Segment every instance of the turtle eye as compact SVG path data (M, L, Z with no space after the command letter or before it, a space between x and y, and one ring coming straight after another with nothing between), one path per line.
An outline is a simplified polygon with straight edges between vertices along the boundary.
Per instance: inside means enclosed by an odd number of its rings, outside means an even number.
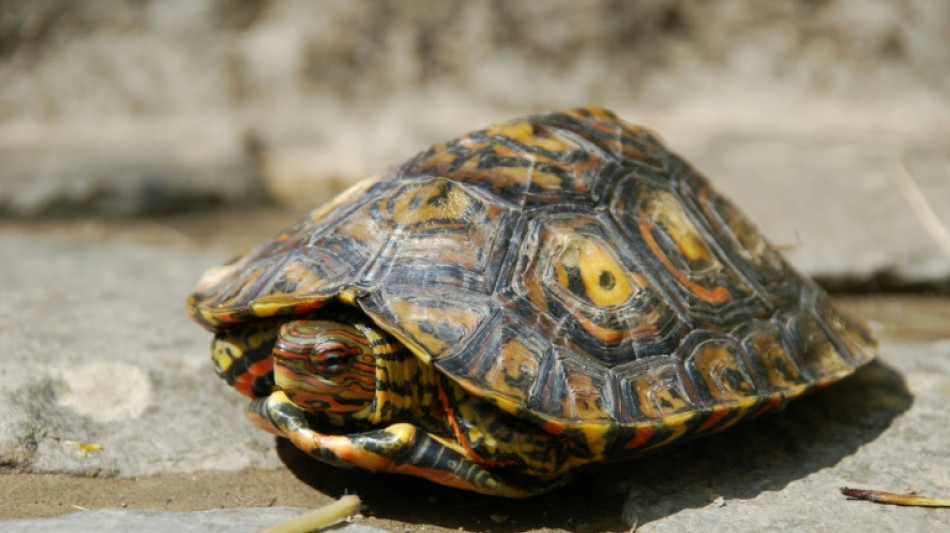
M346 361L348 357L347 353L340 350L326 350L315 354L314 360L317 372L333 375L342 372L346 367Z

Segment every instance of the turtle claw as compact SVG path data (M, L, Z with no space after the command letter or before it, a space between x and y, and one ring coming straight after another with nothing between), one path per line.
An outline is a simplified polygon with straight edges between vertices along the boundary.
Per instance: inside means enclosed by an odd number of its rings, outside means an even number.
M336 466L356 467L373 472L386 472L413 475L444 485L489 494L510 497L526 497L543 492L544 488L522 487L514 485L475 462L457 447L409 423L397 423L381 429L346 435L328 435L314 430L308 425L307 412L289 400L281 390L251 403L247 414L258 426L274 434L288 438L300 449L318 460Z
M247 417L257 426L267 432L279 436L284 436L284 433L274 423L268 414L267 407L267 403L269 397L254 399L249 405L246 412Z

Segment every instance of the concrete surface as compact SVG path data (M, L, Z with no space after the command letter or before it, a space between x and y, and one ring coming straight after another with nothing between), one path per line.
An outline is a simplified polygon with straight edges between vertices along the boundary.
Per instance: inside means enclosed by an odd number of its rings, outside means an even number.
M884 288L931 283L950 289L950 146L945 135L932 143L912 136L878 137L851 132L844 134L811 133L794 135L765 131L738 131L728 129L688 135L682 139L683 153L753 220L771 241L785 249L786 256L799 270L837 285L873 287L871 281ZM924 198L937 221L929 227L927 216L911 199L916 193Z
M0 303L0 327L7 356L0 361L0 378L6 385L0 395L0 463L33 472L63 472L97 476L149 474L200 469L232 469L279 465L269 439L245 424L229 423L242 415L242 407L226 394L226 386L209 377L202 353L210 339L184 316L182 289L191 284L196 272L219 256L129 243L94 243L3 234L1 247L3 257L12 258L0 272L0 286L17 289ZM102 445L102 452L81 454L81 442Z
M0 126L0 159L3 163L0 179L0 216L34 218L80 216L92 214L115 217L150 215L211 208L222 205L241 206L265 204L270 198L258 174L254 142L236 125L195 121L158 120L146 127L137 127L130 124L97 124L92 129L90 122L71 124L6 123Z
M168 513L238 507L314 508L350 491L364 498L363 524L391 531L576 531L663 531L706 530L927 531L950 528L950 513L940 510L897 508L847 500L836 491L841 485L944 496L950 493L947 403L950 392L950 301L943 297L875 296L845 299L844 307L871 321L884 342L880 360L843 383L790 405L784 412L643 460L604 468L555 493L528 501L501 501L446 489L415 479L348 472L314 462L287 443L257 430L242 416L245 400L214 377L208 362L209 335L186 318L182 300L205 267L213 265L286 222L286 212L142 221L32 225L0 224L0 257L9 258L0 272L0 344L8 354L0 360L0 502L0 520L61 516L79 507L146 509Z
M0 343L0 518L0 531L107 529L107 524L135 524L135 528L249 529L248 513L263 521L320 506L349 491L364 498L362 525L399 533L599 531L950 531L950 511L879 506L847 500L836 492L838 485L949 496L950 254L940 239L950 239L950 51L950 4L935 0L747 3L737 0L574 3L569 0L513 3L427 0L413 3L265 1L167 2L38 0L0 3ZM513 502L460 493L415 479L346 472L315 463L291 446L256 429L243 416L245 401L214 376L208 362L209 335L187 319L182 301L204 269L250 247L355 181L398 164L429 144L529 112L598 104L654 129L738 204L798 268L835 287L864 294L842 302L858 316L871 319L883 342L880 360L842 384L794 403L784 412L637 462L605 468L541 499ZM893 289L914 289L915 295L874 294Z
M626 3L598 0L579 6L570 0L507 3L430 0L409 3L379 2L228 0L199 4L186 0L160 2L39 0L3 4L0 22L0 216L35 218L86 215L128 216L260 203L271 197L314 208L353 181L388 170L429 145L486 125L537 111L592 104L612 108L627 119L654 128L745 209L773 241L796 249L791 258L800 269L838 284L875 282L884 287L940 283L950 287L950 251L936 246L919 206L911 206L901 164L935 213L937 232L950 226L950 76L950 4L938 0L774 1L763 4L728 0L687 3L671 0Z
M288 508L245 508L241 509L213 510L187 513L177 513L154 511L141 511L117 509L103 509L92 511L85 511L61 517L31 520L0 521L0 529L6 533L42 533L58 531L68 531L72 533L125 533L131 531L139 533L250 533L304 514L308 510ZM330 530L339 533L383 533L378 529L352 524L343 524Z

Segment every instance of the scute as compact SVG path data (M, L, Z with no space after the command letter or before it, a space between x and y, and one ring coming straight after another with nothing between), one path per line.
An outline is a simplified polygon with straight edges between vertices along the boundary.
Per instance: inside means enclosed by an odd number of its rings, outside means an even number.
M837 376L851 371L854 367L850 362L850 355L831 338L827 330L812 314L797 310L786 309L781 311L776 317L776 321L783 325L796 357L798 365L810 380L818 382L826 378Z
M187 302L192 315L199 323L212 330L233 323L282 314L301 314L319 307L347 291L354 291L362 268L374 257L385 242L386 235L365 212L368 200L385 193L390 185L368 181L359 183L326 206L315 210L296 224L243 256L223 266L210 269L203 277Z
M620 181L610 203L610 213L624 232L625 238L634 243L659 273L682 309L688 309L695 327L712 327L727 329L749 318L765 316L769 310L765 302L761 301L745 277L726 260L715 241L698 221L685 202L666 184L636 176L628 176Z
M797 274L734 205L714 191L706 179L665 148L654 135L601 109L579 109L530 117L480 130L429 148L381 180L365 184L239 260L210 273L191 297L192 313L210 329L273 315L308 312L332 301L358 306L374 321L470 393L484 397L508 412L537 422L615 439L597 448L648 449L771 409L808 389L843 377L874 357L874 342L863 327L838 313L814 284Z
M695 395L702 403L708 405L725 404L765 393L756 384L739 344L732 336L722 333L699 330L691 333L684 341L678 350L676 356L688 378Z
M509 412L517 412L530 402L540 382L539 377L546 371L545 362L551 347L550 342L540 334L532 324L509 312L501 311L494 314L484 326L480 335L470 340L470 349L458 350L439 360L439 367L448 374L459 377L466 389L479 391Z
M547 356L547 364L540 376L540 380L533 391L529 406L534 411L562 420L583 420L589 422L599 421L607 424L615 418L613 405L608 384L608 372L605 366L589 358L579 357L573 352L564 348L554 348Z
M475 333L491 314L491 301L484 295L454 291L434 290L424 295L404 288L385 288L361 300L360 304L364 311L378 324L394 334L424 359L442 359L457 351L462 350L472 342Z
M630 251L617 245L623 239L607 219L574 213L540 214L529 223L511 278L509 289L502 294L526 320L534 321L543 335L556 345L562 345L583 356L613 365L641 357L672 352L687 328L653 282L645 274L645 268Z
M696 401L690 394L679 362L672 358L663 356L658 356L639 360L613 368L612 376L618 385L623 405L621 422L632 423L663 419L693 409Z
M450 287L460 290L490 294L494 289L499 263L503 260L513 223L511 209L484 195L478 188L439 177L422 177L413 179L403 179L390 193L371 202L366 206L364 216L376 224L382 245L371 269L367 269L361 284L368 287L407 287L409 291L424 296L430 290L446 290Z
M655 137L646 130L620 121L609 111L589 108L537 116L472 132L452 141L436 145L407 163L402 172L406 178L418 176L446 176L457 182L476 185L504 202L527 208L584 202L597 195L602 188L609 187L613 172L619 169L618 160L662 167L664 151Z
M723 255L743 276L760 297L772 305L780 305L784 302L795 299L804 288L796 281L797 277L775 249L770 245L756 228L736 207L733 203L713 190L707 180L690 168L686 162L675 158L680 177L678 191L681 197L698 213L722 251Z
M771 321L753 320L743 324L732 333L739 341L744 351L747 355L751 374L758 377L768 388L772 393L793 388L805 382L806 379L787 346L787 335L781 328Z

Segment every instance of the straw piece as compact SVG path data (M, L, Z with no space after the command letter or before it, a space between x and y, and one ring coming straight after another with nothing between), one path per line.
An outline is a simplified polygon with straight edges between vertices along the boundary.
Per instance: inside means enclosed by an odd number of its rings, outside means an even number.
M895 158L891 164L891 175L894 180L920 222L938 248L946 258L950 259L950 231L942 222L909 172L900 158Z
M881 491L850 488L846 487L842 487L838 490L844 495L852 499L869 501L877 503L907 506L934 507L950 507L950 499L940 499L921 496L913 494L898 494Z
M306 514L276 525L261 530L257 533L310 533L355 515L360 511L360 498L354 495L347 495L332 503Z

